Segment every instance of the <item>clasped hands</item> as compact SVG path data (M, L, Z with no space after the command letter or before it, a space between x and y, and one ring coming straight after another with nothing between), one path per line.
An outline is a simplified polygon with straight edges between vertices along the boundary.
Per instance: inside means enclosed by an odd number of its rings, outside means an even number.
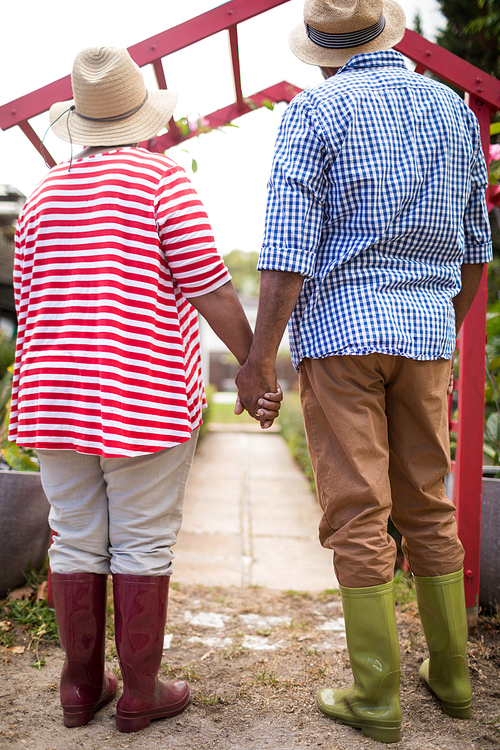
M268 429L278 416L283 394L280 386L277 382L275 370L267 372L260 366L252 366L248 360L237 373L235 381L238 389L238 393L234 411L238 416L245 410L255 419L260 422L261 429Z

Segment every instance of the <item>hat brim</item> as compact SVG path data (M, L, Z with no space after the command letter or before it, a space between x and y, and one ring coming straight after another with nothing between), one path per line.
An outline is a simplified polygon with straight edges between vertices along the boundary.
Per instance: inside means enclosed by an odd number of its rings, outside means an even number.
M58 102L51 106L49 113L50 122L55 135L64 141L86 146L106 146L125 145L149 139L157 135L162 128L166 127L175 109L178 98L177 92L166 90L149 90L146 102L134 115L123 120L110 123L103 123L83 119L70 109L74 101Z
M369 52L388 50L398 43L403 38L406 28L406 20L404 12L401 6L393 0L383 0L383 12L386 22L384 31L372 41L358 47L339 49L330 49L324 48L312 42L307 35L304 22L296 26L292 31L289 37L289 45L293 53L302 61L308 64L324 67L340 67L347 63L354 55Z

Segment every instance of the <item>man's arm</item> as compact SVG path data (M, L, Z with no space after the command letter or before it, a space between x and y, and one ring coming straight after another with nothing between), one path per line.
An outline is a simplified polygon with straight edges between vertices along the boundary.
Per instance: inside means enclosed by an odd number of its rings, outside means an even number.
M258 312L253 342L246 362L237 374L236 379L240 399L247 410L253 415L258 408L259 399L264 393L276 391L275 360L284 331L302 288L304 277L299 273L263 270L261 276Z
M458 334L467 313L477 292L485 264L462 264L461 269L461 290L453 300L455 311L456 334ZM454 389L455 373L455 358L453 354L451 361L451 369L450 378L446 394L451 395Z
M249 352L253 336L252 331L231 280L214 291L200 296L189 298L189 301L206 320L217 335L226 345L236 358L240 365L245 362ZM269 393L260 393L261 399L252 415L260 421L261 427L266 429L272 425L274 419L277 418L282 398L281 390L275 388ZM239 415L243 410L239 408L238 403L234 411Z
M461 290L453 299L453 304L455 309L456 331L458 333L477 292L481 279L485 263L477 264L463 264L461 267Z

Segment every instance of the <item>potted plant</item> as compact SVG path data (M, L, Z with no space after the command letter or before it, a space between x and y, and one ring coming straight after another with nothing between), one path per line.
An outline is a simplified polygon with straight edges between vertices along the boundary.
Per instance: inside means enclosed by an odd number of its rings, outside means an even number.
M49 504L42 488L38 464L34 451L20 448L15 444L8 441L8 428L12 380L12 367L7 367L0 375L0 516L0 598L4 597L9 590L21 586L26 580L25 574L32 570L38 570L43 566L50 543L50 529L48 524ZM0 366L6 350L11 350L13 345L0 339Z

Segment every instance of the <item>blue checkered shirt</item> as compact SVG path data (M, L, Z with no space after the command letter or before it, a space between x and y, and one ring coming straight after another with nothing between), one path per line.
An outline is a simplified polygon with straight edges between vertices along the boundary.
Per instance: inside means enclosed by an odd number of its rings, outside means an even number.
M477 119L459 97L446 86L406 69L403 56L393 50L356 55L334 77L294 98L284 114L278 134L269 186L265 235L258 268L294 272L306 278L290 322L290 340L293 363L297 367L302 358L321 358L333 355L363 355L376 352L422 360L451 358L455 344L454 296L460 291L460 264L489 262L492 256L490 232L484 193L488 179Z

